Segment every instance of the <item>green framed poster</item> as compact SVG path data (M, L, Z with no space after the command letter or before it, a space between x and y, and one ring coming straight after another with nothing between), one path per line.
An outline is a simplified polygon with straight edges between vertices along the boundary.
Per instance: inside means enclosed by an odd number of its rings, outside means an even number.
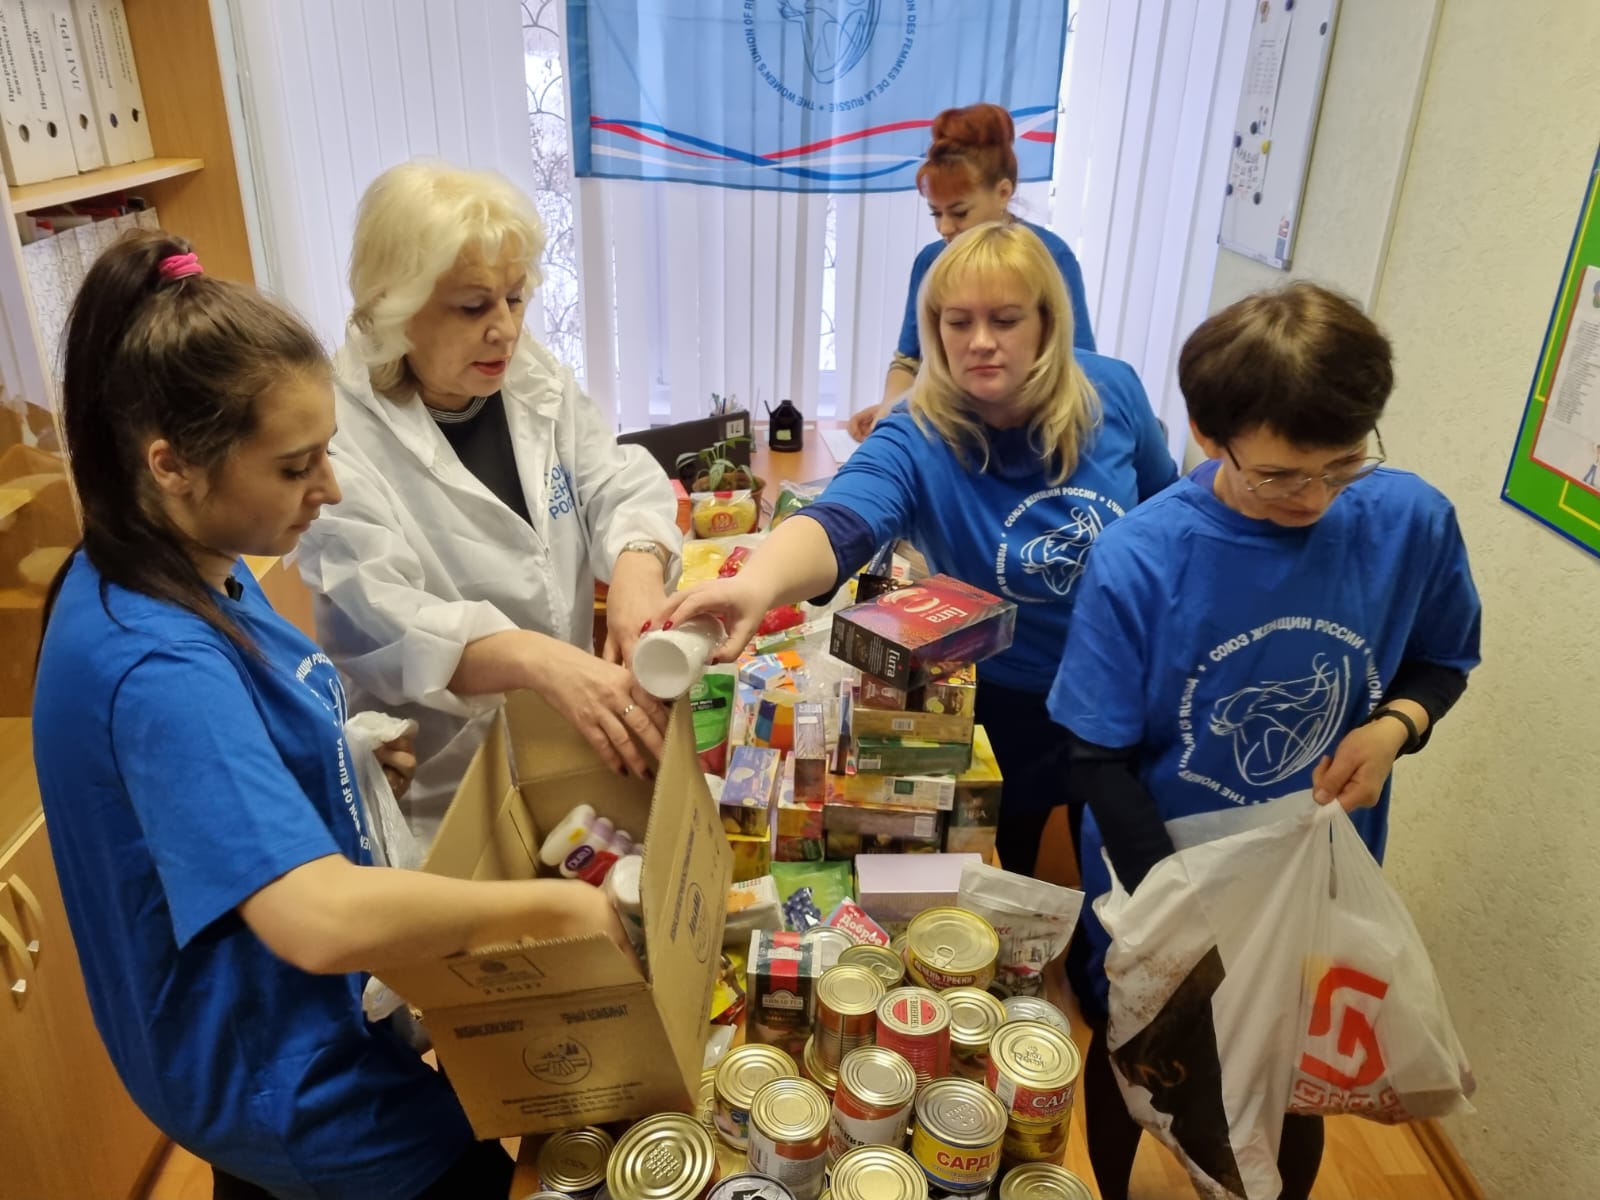
M1600 555L1600 155L1598 151L1580 210L1580 214L1526 404L1518 439L1502 490L1503 498L1593 554Z

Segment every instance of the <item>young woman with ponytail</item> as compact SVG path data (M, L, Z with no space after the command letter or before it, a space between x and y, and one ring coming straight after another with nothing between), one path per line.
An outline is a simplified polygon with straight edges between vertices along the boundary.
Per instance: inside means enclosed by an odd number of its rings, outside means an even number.
M1076 579L1101 529L1178 477L1138 376L1125 362L1073 350L1073 310L1058 268L1041 240L1019 223L991 223L962 232L938 258L919 293L918 321L927 356L910 395L909 411L890 415L841 469L818 501L776 529L737 576L677 593L656 620L677 622L704 612L720 615L730 634L717 657L736 658L764 613L774 605L830 593L887 542L907 537L924 553L931 568L1018 602L1014 645L981 666L976 717L988 732L1005 781L998 838L1000 859L1008 869L1031 874L1049 810L1065 804L1074 829L1083 808L1061 788L1065 732L1050 721L1045 702L1065 644Z
M855 413L848 427L857 441L863 440L871 430L912 387L922 356L917 317L919 288L936 258L958 234L977 225L997 221L1016 221L1008 210L1018 183L1018 164L1013 145L1016 129L1008 111L997 104L983 103L943 111L933 120L931 145L917 176L917 187L926 199L940 237L920 250L911 271L903 325L880 403ZM1072 345L1080 351L1096 350L1080 267L1070 247L1049 229L1018 221L1040 238L1056 263L1069 296L1072 310Z
M335 427L329 364L317 340L298 320L248 287L207 277L187 244L164 233L137 232L109 248L88 273L69 322L62 416L74 484L83 509L84 541L55 584L41 652L33 713L34 756L52 848L97 1027L129 1092L154 1124L214 1167L216 1197L352 1200L506 1196L512 1163L497 1143L477 1143L450 1086L384 1025L362 1015L363 972L515 936L606 933L622 948L628 942L600 890L574 881L468 882L372 866L342 734L344 691L328 658L270 607L240 555L284 555L339 489L326 449Z

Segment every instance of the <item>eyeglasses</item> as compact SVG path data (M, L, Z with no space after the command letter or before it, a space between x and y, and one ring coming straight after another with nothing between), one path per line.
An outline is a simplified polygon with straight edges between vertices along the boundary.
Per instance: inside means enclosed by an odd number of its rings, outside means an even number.
M1386 460L1381 435L1375 427L1373 433L1378 445L1378 453L1346 468L1317 475L1309 475L1296 472L1266 472L1243 468L1230 447L1224 444L1224 448L1235 469L1242 476L1246 490L1262 500L1286 499L1300 494L1313 482L1320 479L1329 490L1337 492L1374 473Z

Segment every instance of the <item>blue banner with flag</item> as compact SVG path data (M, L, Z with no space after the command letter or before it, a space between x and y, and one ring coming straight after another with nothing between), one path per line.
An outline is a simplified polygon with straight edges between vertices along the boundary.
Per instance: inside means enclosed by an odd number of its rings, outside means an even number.
M1021 180L1049 179L1067 26L1067 0L566 0L575 174L581 177L679 181L737 188L814 192L910 190L928 145L932 117L945 108L986 101L1006 106L1015 119Z

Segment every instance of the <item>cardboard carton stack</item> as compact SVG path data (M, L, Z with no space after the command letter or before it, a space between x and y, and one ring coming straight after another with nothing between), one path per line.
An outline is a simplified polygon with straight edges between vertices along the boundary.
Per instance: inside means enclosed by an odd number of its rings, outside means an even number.
M947 576L938 576L884 592L835 616L830 643L832 654L862 671L860 683L841 707L839 746L823 817L827 858L852 858L861 853L933 853L945 849L985 853L993 847L1001 780L985 733L975 722L978 661L1009 647L1015 627L1015 605Z

